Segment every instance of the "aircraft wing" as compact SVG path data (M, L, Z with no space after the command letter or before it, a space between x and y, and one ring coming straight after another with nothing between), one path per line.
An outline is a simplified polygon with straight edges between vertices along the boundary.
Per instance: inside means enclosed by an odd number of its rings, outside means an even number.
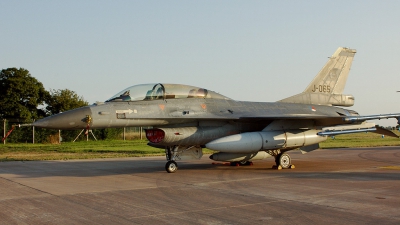
M368 120L396 118L400 125L400 113L394 114L387 114L364 116L343 116L335 115L313 114L265 114L265 115L257 113L253 115L251 113L246 115L237 115L234 113L219 114L221 115L211 114L206 115L202 114L198 114L191 112L190 114L180 113L168 118L168 120L180 120L184 119L193 120L193 119L200 120L254 120L315 120L330 120L337 121L341 123L360 123ZM156 118L161 119L158 117L148 117L145 119L154 119ZM125 118L128 119L136 119L133 117L131 118Z
M252 116L241 117L240 119L251 120L273 120L277 119L286 120L303 120L307 119L318 120L325 120L334 123L339 124L345 122L345 124L327 127L322 128L322 131L317 133L318 135L323 136L333 136L342 134L346 134L364 132L372 132L377 133L388 136L399 138L399 136L391 131L380 127L372 123L365 122L368 120L396 118L398 120L398 124L400 124L400 113L396 114L384 114L380 115L360 116L335 116L313 115L304 115L300 114L288 115L279 115L257 116L252 117Z

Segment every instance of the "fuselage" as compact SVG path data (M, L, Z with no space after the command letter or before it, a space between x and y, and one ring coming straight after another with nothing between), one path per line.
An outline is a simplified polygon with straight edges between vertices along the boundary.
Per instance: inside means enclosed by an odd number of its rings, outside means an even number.
M129 102L131 101L98 103L88 106L79 108L55 115L36 121L33 125L39 127L54 129L82 129L87 128L88 124L92 129L142 126L165 127L178 126L188 124L211 126L214 124L218 126L226 122L245 124L238 130L241 132L253 129L257 130L264 127L274 120L278 119L297 118L303 120L307 119L316 121L316 126L330 126L346 123L340 118L344 116L359 115L352 111L343 109L337 107L275 102L271 103L238 101L221 99L175 99Z

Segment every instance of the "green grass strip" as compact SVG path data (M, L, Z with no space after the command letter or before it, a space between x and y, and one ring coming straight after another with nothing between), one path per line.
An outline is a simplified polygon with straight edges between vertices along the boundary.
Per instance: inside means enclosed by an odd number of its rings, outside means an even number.
M43 160L62 160L83 159L106 158L135 157L154 156L162 156L165 154L163 149L154 148L147 145L147 140L131 140L127 141L117 140L96 141L90 140L89 141L71 142L64 142L61 144L16 144L12 143L0 144L0 161L20 161ZM320 143L321 148L342 148L365 147L392 146L400 146L400 139L391 137L382 138L381 135L373 133L357 133L359 134L339 135L333 139L329 137L327 141ZM204 148L204 154L212 153L213 151ZM400 133L396 131L397 135Z

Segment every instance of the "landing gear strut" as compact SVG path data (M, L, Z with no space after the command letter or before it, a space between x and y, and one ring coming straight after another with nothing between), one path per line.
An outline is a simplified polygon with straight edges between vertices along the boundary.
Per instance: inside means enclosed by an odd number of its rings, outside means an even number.
M291 159L289 155L285 153L281 153L275 156L275 163L277 164L272 167L275 169L279 169L277 170L284 169L289 169L287 168L293 169L295 168L294 165L291 164Z
M178 170L178 166L176 162L175 163L175 158L177 154L177 147L166 147L165 151L167 162L165 166L166 171L169 173L174 173Z

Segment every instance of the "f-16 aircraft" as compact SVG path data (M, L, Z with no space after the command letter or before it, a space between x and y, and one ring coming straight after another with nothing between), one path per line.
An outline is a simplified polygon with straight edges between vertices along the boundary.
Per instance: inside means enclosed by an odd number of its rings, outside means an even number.
M210 90L189 85L156 83L132 86L121 91L106 101L54 115L34 122L33 126L45 128L62 129L78 129L111 128L138 126L149 126L153 128L144 130L150 146L165 149L167 162L165 166L166 171L170 173L176 172L178 168L176 161L198 159L202 157L202 149L206 147L217 152L209 156L211 160L229 162L236 164L249 164L255 160L261 160L268 157L275 157L276 169L289 168L294 168L287 152L293 150L300 150L305 153L319 148L319 142L326 140L330 136L359 132L376 132L388 136L399 137L392 132L379 127L367 121L376 119L395 118L400 122L400 113L379 115L361 116L355 111L340 107L354 106L354 96L342 94L356 50L340 47L329 59L327 63L302 93L274 102L257 102L237 101Z

